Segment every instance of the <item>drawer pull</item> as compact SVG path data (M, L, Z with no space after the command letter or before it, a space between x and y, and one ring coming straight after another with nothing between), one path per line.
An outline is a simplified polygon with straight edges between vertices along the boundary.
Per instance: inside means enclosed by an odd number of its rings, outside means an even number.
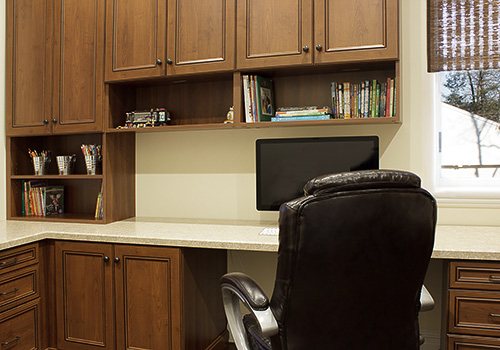
M489 316L492 317L500 317L500 314L497 314L489 313Z
M18 260L19 259L15 258L9 261L0 262L0 267L4 267L15 264L15 262L16 264Z
M17 341L21 338L20 336L16 336L15 338L11 340L6 342L2 342L0 345L5 346L7 346Z
M500 282L500 276L490 275L489 279L493 281L497 281Z
M17 292L19 290L18 288L14 288L13 290L6 292L0 292L0 296L4 296L9 294Z

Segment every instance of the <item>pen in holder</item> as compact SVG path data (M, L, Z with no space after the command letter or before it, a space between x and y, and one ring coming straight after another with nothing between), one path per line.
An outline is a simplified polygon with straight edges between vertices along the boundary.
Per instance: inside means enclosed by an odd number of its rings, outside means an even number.
M34 156L31 158L33 163L34 169L34 173L36 176L47 175L48 166L51 160L50 157L46 156Z
M87 175L95 175L101 172L101 166L102 158L101 151L102 145L90 145L82 144L81 149L85 159L85 163L87 171Z
M100 172L101 166L102 156L100 155L85 155L85 162L87 171L87 175L95 175Z
M56 159L58 165L59 175L68 175L72 174L74 165L76 161L76 157L75 155L71 155L69 156L57 156Z

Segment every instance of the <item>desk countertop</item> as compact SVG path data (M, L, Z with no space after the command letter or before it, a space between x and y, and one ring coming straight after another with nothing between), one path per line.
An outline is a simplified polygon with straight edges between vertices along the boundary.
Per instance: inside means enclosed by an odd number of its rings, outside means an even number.
M31 221L0 221L0 250L9 248L45 239L56 239L113 243L155 245L167 246L275 252L278 250L278 237L258 234L266 227L276 226L276 223L235 221L153 219L155 218L136 218L103 225L91 224L54 223ZM432 258L443 259L500 260L500 227L488 226L448 226L438 225L436 232L436 238Z

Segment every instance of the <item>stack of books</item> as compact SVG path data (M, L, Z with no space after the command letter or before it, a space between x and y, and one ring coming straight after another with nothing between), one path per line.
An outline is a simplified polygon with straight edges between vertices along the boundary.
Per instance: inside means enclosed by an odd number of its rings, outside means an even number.
M64 213L64 186L46 186L46 181L40 181L33 180L23 182L23 199L22 197L23 205L22 212L23 216L49 216Z
M271 79L256 75L242 75L243 84L244 104L245 116L245 120L247 123L267 121L271 121L271 119L274 115L274 94Z
M95 219L99 219L99 220L103 219L103 187L101 183L101 189L99 193L98 192L96 207L95 212L95 216L94 214Z
M274 117L270 118L272 122L294 121L317 120L325 120L329 119L332 112L331 108L326 106L321 107L315 106L309 106L307 107L286 107L278 108Z
M357 83L345 82L343 83L331 82L331 89L333 116L336 119L363 118L396 117L396 98L395 79L389 77L383 84L375 80L367 80Z

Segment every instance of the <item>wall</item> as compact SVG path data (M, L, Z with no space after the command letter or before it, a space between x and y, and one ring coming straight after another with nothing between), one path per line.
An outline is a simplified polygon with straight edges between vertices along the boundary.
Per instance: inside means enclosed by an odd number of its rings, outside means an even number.
M277 221L276 213L262 213L255 210L254 142L257 138L274 137L357 135L379 135L381 144L381 167L401 169L413 171L420 175L426 188L432 188L432 173L429 162L434 140L432 134L433 92L431 88L433 77L426 73L426 47L425 0L400 0L400 17L401 88L402 125L310 127L300 127L244 130L194 131L142 134L137 134L137 216L150 217L215 218L235 220L252 220ZM466 202L440 202L439 224L481 224L496 225L500 224L499 208L477 203L472 206ZM255 277L268 293L272 292L275 264L275 254L251 252L230 252L230 269L243 270ZM5 146L4 123L0 123L0 199L0 218L5 220ZM442 265L441 261L432 261L427 285L439 303L441 297ZM5 87L5 1L0 8L0 86ZM423 316L423 327L433 330L440 328L439 304L438 311ZM4 89L0 96L0 105L3 111L5 107Z
M402 87L401 102L403 124L397 125L297 127L264 129L187 131L165 133L137 134L137 216L146 217L215 218L233 220L277 220L277 213L258 212L255 208L255 161L254 156L255 140L259 138L280 137L378 135L381 143L381 167L414 171L421 176L425 187L432 187L432 174L429 161L433 146L432 125L433 92L430 88L434 77L426 72L426 33L425 0L400 0L400 15L401 37L400 42ZM254 277L271 296L276 264L276 254L252 252L231 252L229 259L230 270L244 271ZM438 303L435 311L422 315L422 328L439 331L441 324L442 262L433 260L426 284ZM454 211L448 212L442 217L440 209L440 223L453 224L455 219ZM466 216L462 221L477 224L473 216L460 212ZM498 220L487 213L487 221Z

